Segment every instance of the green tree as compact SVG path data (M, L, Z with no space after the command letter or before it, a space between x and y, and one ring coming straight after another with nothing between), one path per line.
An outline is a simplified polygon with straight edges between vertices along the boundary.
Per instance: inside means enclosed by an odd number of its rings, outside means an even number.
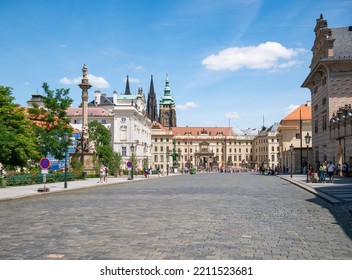
M88 128L89 136L91 140L95 141L97 147L98 146L110 145L111 139L111 133L104 125L97 121L93 121L88 123Z
M130 156L129 161L133 162L132 163L132 168L134 168L134 171L136 169L138 165L137 166L138 161L137 163L137 157L135 153L134 153Z
M95 121L93 121L88 123L88 129L90 141L91 140L95 142L96 152L99 162L104 164L108 166L111 161L113 156L113 150L110 144L111 138L111 133L104 125L99 122Z
M46 155L49 153L59 160L64 158L67 143L64 142L64 134L72 135L72 129L69 124L70 120L67 116L66 108L70 107L73 101L69 96L69 89L60 88L54 91L50 89L48 83L43 83L42 87L46 95L44 102L44 108L39 108L35 103L33 108L29 108L30 117L35 123L34 129L38 137L42 154Z
M77 176L81 175L84 170L84 166L80 160L76 158L71 161L71 165L73 170L73 173Z
M122 161L122 157L120 153L114 152L113 153L110 163L109 161L109 165L112 172L113 170L114 175L117 176L120 170L120 168Z
M149 163L148 158L144 158L146 159L143 159L143 164L142 162L143 168L144 170L148 168L149 167Z
M38 161L41 155L37 148L38 144L36 136L31 127L32 123L28 118L23 108L13 102L14 98L12 95L12 88L8 87L0 86L0 144L1 150L0 157L0 161L6 168L13 169L19 167L22 169L27 166L30 160Z

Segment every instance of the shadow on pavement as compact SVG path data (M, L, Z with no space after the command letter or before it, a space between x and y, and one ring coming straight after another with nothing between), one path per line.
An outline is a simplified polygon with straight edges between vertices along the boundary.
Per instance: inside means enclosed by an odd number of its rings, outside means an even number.
M307 200L308 201L312 203L316 204L326 209L333 215L335 219L337 224L342 228L348 237L352 240L352 204L333 205L319 197L315 197L315 198Z

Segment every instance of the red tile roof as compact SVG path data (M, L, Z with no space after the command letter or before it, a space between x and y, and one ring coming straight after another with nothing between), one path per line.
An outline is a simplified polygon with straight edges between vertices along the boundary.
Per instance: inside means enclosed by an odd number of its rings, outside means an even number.
M300 113L301 115L301 120L311 120L312 118L311 106L307 106L307 104L302 104L296 109L284 118L282 121L289 121L300 120Z
M214 136L219 135L233 136L233 131L231 127L169 127L171 128L162 126L160 123L153 123L152 125L152 129L160 129L164 131L166 131L170 130L172 133L172 135L187 135L189 134L193 136L206 135Z
M88 116L109 116L109 110L105 109L101 107L88 107ZM68 108L67 110L67 114L69 117L82 116L82 108Z
M184 135L191 134L192 136L196 136L204 134L207 134L212 136L221 135L226 135L228 136L233 135L232 128L228 127L172 127L173 136L174 135Z

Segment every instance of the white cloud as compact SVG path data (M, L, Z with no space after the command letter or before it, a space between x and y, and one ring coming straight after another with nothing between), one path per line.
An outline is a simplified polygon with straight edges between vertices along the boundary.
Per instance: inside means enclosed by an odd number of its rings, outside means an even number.
M228 118L239 118L239 113L235 112L228 112L224 115Z
M287 107L285 109L286 114L289 114L299 107L299 105L296 105L292 104Z
M102 77L98 77L94 75L90 74L87 75L87 76L91 85L96 88L109 88L110 86L108 82ZM80 77L75 78L71 79L65 77L61 79L60 78L60 83L65 84L80 84L82 78Z
M176 105L176 109L183 110L187 110L189 108L197 108L198 106L197 104L191 101L189 102L187 102L183 105Z
M186 102L185 105L190 108L195 108L199 106L193 102Z
M207 69L214 70L230 70L235 71L242 68L255 69L267 69L280 67L290 67L298 63L290 59L294 57L305 50L301 48L293 49L287 48L276 42L267 42L256 46L238 47L228 48L221 51L217 54L211 55L203 59L202 63Z
M81 78L71 79L70 79L66 77L60 79L60 83L65 84L79 84L81 80L79 79Z

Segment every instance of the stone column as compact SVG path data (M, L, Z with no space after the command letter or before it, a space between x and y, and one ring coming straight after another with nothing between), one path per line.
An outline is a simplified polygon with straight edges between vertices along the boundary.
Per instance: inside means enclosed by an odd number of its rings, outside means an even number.
M79 86L82 90L82 132L87 130L88 118L88 91L91 87L87 76L88 70L87 66L84 64L82 69L83 75L81 82L79 85Z

